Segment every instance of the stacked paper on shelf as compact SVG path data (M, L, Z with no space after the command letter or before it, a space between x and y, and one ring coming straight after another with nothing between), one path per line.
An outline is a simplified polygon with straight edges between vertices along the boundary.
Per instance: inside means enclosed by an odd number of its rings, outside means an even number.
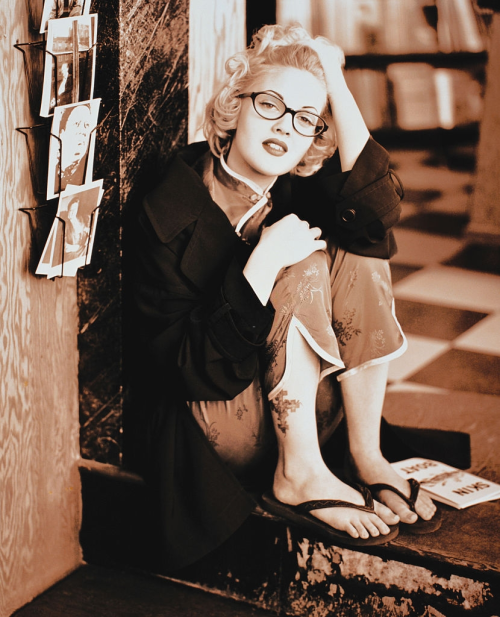
M348 86L355 99L369 130L374 130L391 126L391 118L389 108L389 101L386 75L384 71L368 69L353 69L346 71L345 76Z
M437 25L437 33L440 51L447 53L464 51L471 52L482 52L485 48L485 42L478 19L474 11L471 0L436 0L438 16Z
M391 63L387 68L387 75L392 84L392 88L396 112L396 122L401 129L410 130L432 129L440 126L439 119L433 67L426 63L404 63Z
M277 23L284 25L299 23L314 35L323 35L341 47L347 55L373 54L403 54L465 51L476 52L485 50L484 27L481 16L475 11L472 0L317 0L313 1L291 0L276 0Z

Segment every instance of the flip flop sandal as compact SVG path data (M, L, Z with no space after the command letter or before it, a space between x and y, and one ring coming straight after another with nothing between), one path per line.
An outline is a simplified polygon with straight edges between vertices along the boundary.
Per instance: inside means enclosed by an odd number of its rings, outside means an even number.
M368 490L376 496L380 491L385 490L391 491L399 497L407 504L411 511L416 513L415 506L420 488L420 483L411 477L408 481L411 488L410 497L406 497L399 489L391 485L383 483L379 483L368 485ZM441 527L442 519L442 510L438 508L433 517L429 520L425 520L419 516L415 523L405 523L401 521L399 524L406 532L421 535L434 532Z
M339 507L355 509L374 514L373 498L369 490L365 486L357 485L355 487L362 495L365 502L363 506L340 500L334 500L328 499L307 501L297 505L286 504L276 499L271 490L264 493L262 499L269 512L285 519L289 522L305 528L317 535L336 544L359 547L385 544L395 538L399 531L398 525L389 526L390 531L387 535L371 536L366 539L353 537L346 532L334 528L310 514L313 510Z

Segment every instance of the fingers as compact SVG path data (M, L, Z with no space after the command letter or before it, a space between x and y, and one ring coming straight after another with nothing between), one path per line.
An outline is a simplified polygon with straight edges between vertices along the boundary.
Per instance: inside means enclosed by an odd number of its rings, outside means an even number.
M319 228L313 228L308 230L308 234L309 238L312 238L312 242L310 244L310 250L309 254L318 251L326 250L327 244L325 240L319 239L323 231Z
M326 250L327 244L325 240L321 240L320 238L322 234L322 230L318 227L315 227L310 229L311 234L314 239L314 250L311 252Z
M268 251L274 256L280 268L290 266L303 260L316 251L321 251L326 249L327 245L325 241L320 239L323 231L318 227L310 227L308 222L299 218L294 213L285 217L272 225L264 231L261 237L261 242L266 246Z
M327 62L338 63L342 68L345 64L345 54L341 47L332 43L324 37L319 36L312 40L309 46L314 49L319 56L322 63Z
M345 56L344 52L339 46L335 45L334 46L335 54L335 58L338 63L343 67L345 66Z
M313 227L311 228L308 222L299 218L294 214L288 216L281 220L286 221L286 225L283 230L287 237L299 242L310 239L317 240L322 236L322 230L318 227ZM322 241L324 245L325 249L327 244Z
M302 244L305 255L303 257L308 256L317 251L326 250L327 244L325 240L321 240L322 230L318 227L310 228L308 223L305 221L301 221L302 229L304 236L295 238L297 242Z
M311 228L308 222L303 220L298 219L300 227L300 231L304 233L309 237L312 237L312 239L317 240L321 237L322 231L319 227L315 227Z

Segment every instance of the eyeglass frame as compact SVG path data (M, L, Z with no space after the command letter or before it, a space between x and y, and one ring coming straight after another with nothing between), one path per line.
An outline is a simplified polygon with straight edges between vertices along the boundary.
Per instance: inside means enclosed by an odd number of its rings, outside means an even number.
M257 91L259 92L243 93L237 95L237 98L251 98L254 109L259 116L267 120L278 120L285 116L289 112L292 117L292 125L295 131L300 135L306 137L317 137L327 131L329 127L325 120L319 115L304 109L294 110L291 108L287 107L284 101L274 94L267 91ZM255 105L255 98L261 94L266 94L280 101L285 107L283 113L279 116L275 118L267 118L258 111ZM305 112L319 119L323 124L323 126L319 132L313 135L305 135L298 130L295 125L295 115L301 112Z

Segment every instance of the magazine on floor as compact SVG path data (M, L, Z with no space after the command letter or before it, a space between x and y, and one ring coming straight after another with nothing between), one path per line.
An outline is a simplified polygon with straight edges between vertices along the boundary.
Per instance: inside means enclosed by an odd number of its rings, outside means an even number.
M422 458L415 457L390 464L404 479L415 478L420 484L422 489L433 499L458 509L462 509L480 503L500 498L500 484L485 479L441 462Z

